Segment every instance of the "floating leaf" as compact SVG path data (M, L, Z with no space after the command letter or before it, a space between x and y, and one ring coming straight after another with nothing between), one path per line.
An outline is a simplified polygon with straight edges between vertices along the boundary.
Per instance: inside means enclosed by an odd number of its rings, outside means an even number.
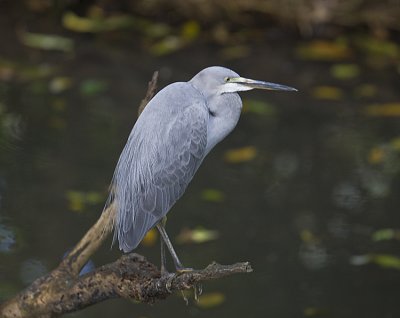
M182 27L181 34L182 38L188 41L195 40L193 39L197 38L200 33L200 25L195 21L189 21L185 23L184 23Z
M312 92L312 96L315 98L319 99L332 100L341 100L343 97L343 92L340 88L332 86L318 86L313 88Z
M266 115L268 116L275 115L276 111L276 107L271 104L266 102L246 99L243 103L243 110L241 110L245 113L252 113L260 115Z
M370 255L370 261L382 267L400 270L400 258L396 256L387 254L374 254Z
M368 155L368 162L371 164L377 164L382 163L386 156L387 152L383 147L375 147L371 149Z
M57 35L42 34L36 33L32 33L23 31L19 33L19 37L22 43L27 46L34 48L46 50L58 50L66 52L69 52L73 50L74 44L72 40L68 38Z
M239 148L235 149L232 149L227 151L224 156L224 160L229 163L241 163L246 162L252 160L256 157L257 153L257 149L253 146L248 146L246 147Z
M208 309L221 305L225 300L225 295L219 292L212 292L208 293L205 293L200 296L199 297L197 304L200 308L207 309Z
M183 244L198 243L198 244L210 241L215 240L219 237L219 233L218 232L214 230L210 230L200 227L195 227L197 228L193 229L184 228L177 237L176 240L178 244Z
M305 229L300 232L300 236L301 240L305 243L314 243L318 242L318 238L309 230Z
M158 236L158 234L155 228L153 228L147 232L145 236L141 242L141 244L148 247L152 246L156 243Z
M72 86L72 79L69 77L56 77L52 79L49 84L49 89L51 93L56 93L54 94L60 93L68 89Z
M368 255L354 255L350 257L350 264L356 266L360 266L365 265L369 263L370 263L370 256Z
M84 32L93 33L116 30L129 27L133 25L134 21L133 17L125 15L107 17L103 17L99 16L94 18L81 17L72 12L67 12L63 15L62 22L63 26L67 29L71 31L78 32Z
M396 117L400 116L400 102L395 102L391 103L377 104L370 105L365 108L364 113L369 116L378 117Z
M364 265L370 263L372 263L380 266L384 268L400 270L400 259L398 256L387 254L367 254L363 255L351 256L350 263L357 266Z
M338 79L344 80L347 79L351 79L357 77L360 73L360 69L358 65L356 64L336 64L331 67L331 72L332 76Z
M21 80L33 80L42 78L50 75L56 71L55 67L51 67L47 64L30 65L28 64L19 63L1 58L0 59L0 79L8 80L14 78Z
M387 229L382 229L375 231L372 235L372 240L376 242L381 241L390 240L394 239L399 240L400 238L400 230L398 230L389 228Z
M92 96L97 95L105 91L108 85L105 81L93 79L90 79L83 81L80 86L80 90L82 95L88 96Z
M380 39L370 36L361 36L356 38L354 42L362 49L369 54L377 56L381 56L386 58L390 58L394 59L399 57L400 53L400 48L397 43L388 40Z
M170 35L157 42L150 47L150 52L153 54L158 56L165 55L169 54L175 51L176 51L184 46L184 41L180 38L178 36Z
M101 203L104 199L102 194L96 192L90 191L91 192L72 191L68 191L66 195L67 198L69 202L69 207L72 211L77 212L81 212L85 209L86 205L95 205Z
M314 60L333 61L346 59L352 55L352 51L345 42L341 41L330 41L317 40L301 45L296 49L297 56L301 58L301 59Z
M224 194L222 191L215 189L206 189L202 191L201 196L203 200L211 202L223 202L225 198Z

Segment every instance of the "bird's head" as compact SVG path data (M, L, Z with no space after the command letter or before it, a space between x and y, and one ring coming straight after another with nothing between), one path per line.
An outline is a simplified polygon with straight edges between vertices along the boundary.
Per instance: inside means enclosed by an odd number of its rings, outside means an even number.
M194 76L190 81L193 85L207 95L234 93L241 91L246 91L254 89L274 90L289 91L298 91L295 88L279 84L245 78L231 70L223 67L213 66L204 69Z

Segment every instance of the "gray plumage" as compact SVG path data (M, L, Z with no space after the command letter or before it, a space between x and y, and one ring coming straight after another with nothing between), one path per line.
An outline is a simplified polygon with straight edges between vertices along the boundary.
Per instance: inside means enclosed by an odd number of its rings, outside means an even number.
M289 87L241 78L234 71L221 67L210 67L203 70L188 82L181 82L170 84L155 95L142 112L132 130L120 157L113 177L109 202L115 201L117 211L114 239L118 240L120 249L127 253L136 248L148 230L155 226L167 213L178 199L182 196L204 158L214 146L230 133L237 123L242 109L242 103L237 91L257 88L290 90Z

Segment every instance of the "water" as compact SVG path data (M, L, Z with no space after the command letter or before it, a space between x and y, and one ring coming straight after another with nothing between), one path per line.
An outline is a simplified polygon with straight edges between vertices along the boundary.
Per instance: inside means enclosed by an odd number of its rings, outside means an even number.
M204 293L216 292L224 294L225 302L209 309L202 309L191 302L188 307L178 294L153 306L131 303L125 300L108 301L70 316L77 317L157 317L161 316L226 317L397 317L400 313L398 304L400 272L370 255L383 254L398 255L399 240L393 239L375 242L371 238L375 231L387 228L399 229L400 186L398 152L394 141L400 134L399 117L367 116L364 110L368 104L399 101L398 74L390 67L377 70L360 61L361 76L347 82L329 78L331 64L298 60L293 49L299 42L291 38L255 44L247 57L230 61L222 58L218 47L197 44L166 57L154 58L133 44L113 45L102 40L80 38L75 56L23 48L14 40L2 53L3 58L17 62L25 68L34 66L36 72L56 68L52 75L45 77L23 75L21 69L9 78L3 77L0 87L1 123L0 150L0 297L8 297L25 286L33 279L56 266L65 252L74 245L100 214L115 164L136 117L137 108L153 71L160 70L160 88L173 81L187 80L206 65L227 65L243 76L282 83L299 88L299 93L249 92L242 94L243 99L261 101L264 114L245 112L236 130L209 155L184 196L169 215L168 231L173 238L185 227L202 226L219 232L218 240L202 244L176 246L185 265L200 268L215 260L223 264L249 260L255 270L252 274L231 277L204 285ZM258 151L254 159L240 164L230 164L223 160L226 150L252 145ZM316 99L312 88L322 84L340 87L344 93L339 99ZM114 261L120 254L116 249L110 250L109 240L93 258L96 265ZM221 191L226 199L222 202L207 202L202 199L201 192L210 188ZM365 83L376 86L379 92L371 97L356 97L355 88ZM136 250L159 265L158 245ZM62 89L57 92L56 77Z

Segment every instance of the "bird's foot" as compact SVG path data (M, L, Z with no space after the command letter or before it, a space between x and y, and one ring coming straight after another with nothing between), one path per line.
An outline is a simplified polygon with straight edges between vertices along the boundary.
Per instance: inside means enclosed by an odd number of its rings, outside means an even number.
M176 271L177 274L182 274L192 272L195 270L192 268L183 267L181 268L177 268Z

